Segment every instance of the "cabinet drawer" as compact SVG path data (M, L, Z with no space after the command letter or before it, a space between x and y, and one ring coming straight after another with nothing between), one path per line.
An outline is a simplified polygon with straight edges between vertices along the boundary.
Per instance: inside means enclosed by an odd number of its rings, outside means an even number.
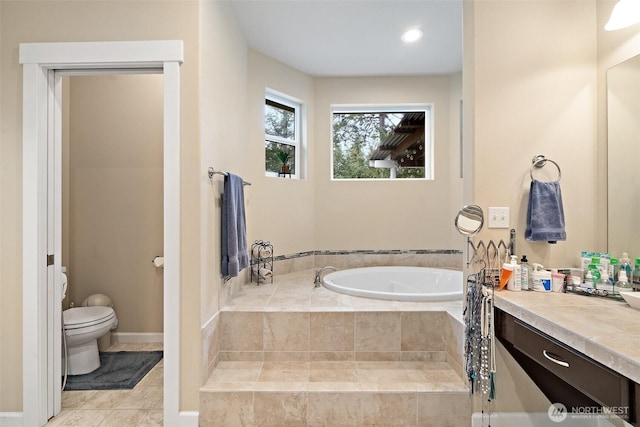
M629 407L630 401L629 380L625 377L591 359L517 319L513 319L512 343L515 348L522 352L554 374L600 404L607 407Z

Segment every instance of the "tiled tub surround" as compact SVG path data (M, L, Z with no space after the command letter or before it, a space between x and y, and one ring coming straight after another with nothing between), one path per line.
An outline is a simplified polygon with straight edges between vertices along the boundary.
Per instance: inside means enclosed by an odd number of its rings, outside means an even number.
M311 268L320 268L328 264L340 269L362 267L391 265L398 266L412 266L459 269L462 264L462 252L448 249L436 250L415 249L413 250L318 250L286 255L282 255L274 257L274 274L285 274Z
M211 373L201 390L200 425L321 426L352 425L463 426L470 424L470 398L462 374L462 341L461 302L426 303L383 301L336 294L322 287L313 288L314 269L276 276L273 284L243 286L210 326L210 348L207 352Z
M324 266L331 265L339 269L378 266L409 266L458 269L462 266L462 251L446 249L440 250L422 249L413 249L409 250L319 250L283 255L275 255L274 260L273 273L275 277L309 269L318 269ZM249 279L248 269L244 269L240 276L229 281L223 286L220 297L221 306L225 306Z

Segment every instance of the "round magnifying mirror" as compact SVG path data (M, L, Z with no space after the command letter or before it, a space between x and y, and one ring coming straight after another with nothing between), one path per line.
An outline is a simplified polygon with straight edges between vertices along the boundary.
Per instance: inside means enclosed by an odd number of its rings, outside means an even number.
M474 236L482 229L484 221L484 217L482 209L477 205L467 205L459 211L455 218L455 226L460 233L467 236Z

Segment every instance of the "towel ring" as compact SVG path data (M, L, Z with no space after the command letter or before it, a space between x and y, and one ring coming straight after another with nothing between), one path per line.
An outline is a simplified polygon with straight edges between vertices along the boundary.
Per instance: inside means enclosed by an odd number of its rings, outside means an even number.
M535 155L532 160L532 164L530 168L530 174L531 180L534 180L533 174L534 168L541 168L545 166L546 162L550 162L554 164L558 171L558 176L557 181L560 181L561 177L561 170L559 165L554 161L545 157L544 155Z

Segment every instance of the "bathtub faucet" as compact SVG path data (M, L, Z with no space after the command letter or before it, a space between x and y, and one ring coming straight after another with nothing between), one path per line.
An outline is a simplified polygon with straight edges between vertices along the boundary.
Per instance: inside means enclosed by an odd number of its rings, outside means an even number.
M331 270L335 271L337 270L335 267L331 266L325 266L320 269L321 270L316 271L314 282L314 287L320 287L322 278L322 273L326 270Z

